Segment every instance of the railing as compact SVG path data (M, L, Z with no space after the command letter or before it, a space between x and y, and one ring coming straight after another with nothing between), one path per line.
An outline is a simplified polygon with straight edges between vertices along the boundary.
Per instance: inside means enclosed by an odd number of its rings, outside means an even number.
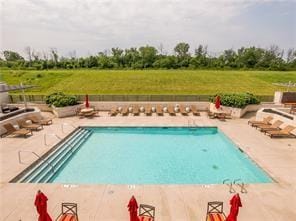
M235 193L236 192L234 188L233 189L233 184L230 179L224 179L223 182L223 184L225 184L229 186L229 193ZM229 183L225 183L228 181L231 181Z
M18 156L19 162L20 164L24 164L21 160L21 153L24 152L30 153L34 155L40 160L47 164L47 165L51 167L52 174L53 173L55 172L54 169L53 165L48 162L48 161L43 159L36 153L32 151L23 150L19 150L21 151L18 151Z
M74 128L74 129L78 128L73 125L74 124L68 123L63 123L61 124L62 132L65 133L64 128L66 126L70 126Z
M233 184L238 185L240 188L240 192L243 193L247 193L247 191L245 187L245 184L242 182L238 183L238 181L241 181L241 179L238 179L234 180Z
M44 145L48 146L50 144L47 144L47 136L50 135L55 137L59 139L60 140L61 140L63 139L59 136L53 133L51 134L44 134Z

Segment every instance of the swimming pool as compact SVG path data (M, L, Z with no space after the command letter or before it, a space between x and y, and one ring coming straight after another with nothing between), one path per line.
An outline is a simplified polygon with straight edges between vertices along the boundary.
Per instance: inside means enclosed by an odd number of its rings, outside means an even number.
M55 174L47 181L54 183L97 184L217 184L222 183L224 179L228 179L232 180L239 179L245 183L265 183L272 182L271 178L262 170L228 138L220 131L216 128L162 128L116 127L84 128L91 133L87 138L80 146Z

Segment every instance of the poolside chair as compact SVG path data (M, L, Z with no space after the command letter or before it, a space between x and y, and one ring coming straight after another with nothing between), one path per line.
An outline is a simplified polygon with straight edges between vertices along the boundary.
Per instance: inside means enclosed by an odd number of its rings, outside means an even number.
M139 221L154 221L155 217L155 207L149 205L141 204L140 203L139 212Z
M118 112L116 107L112 107L110 111L107 113L111 116L115 116L119 113Z
M169 105L171 106L168 106L168 112L170 116L176 116L176 113L173 106Z
M44 125L48 125L52 124L52 119L48 118L42 118L40 119L36 116L31 116L27 118L33 122L31 123L34 123Z
M280 130L280 126L284 123L282 121L278 120L276 120L273 124L269 125L257 125L257 129L258 127L260 131L264 132L270 130Z
M36 131L40 129L43 129L43 125L34 123L31 124L27 123L25 119L20 119L22 120L17 120L17 124L18 123L20 127L25 128L31 130L36 130Z
M249 119L248 124L252 126L253 127L257 125L270 125L272 120L273 120L273 117L269 116L265 118L264 117L262 121L250 120Z
M9 135L13 135L22 136L26 138L28 134L29 135L32 135L32 131L24 128L20 129L16 129L11 123L8 123L3 125L3 126L6 130L6 133L0 136L2 137L3 135L7 136Z
M200 112L197 110L196 106L192 106L194 105L190 106L191 112L192 110L193 115L198 116L200 116Z
M129 113L128 107L123 107L121 112L122 116L127 116Z
M284 127L283 129L277 130L273 130L265 131L265 134L269 135L271 138L276 137L285 137L287 138L292 137L296 137L296 135L295 135L291 133L295 128L296 130L296 127L288 125L289 126Z
M156 108L156 112L158 116L163 116L163 107L161 105L157 105Z
M150 105L148 105L143 108L145 108L145 112L146 116L151 116L152 114L152 109Z
M186 107L182 105L180 105L180 113L185 116L188 116L188 112L186 111Z
M215 202L208 202L207 211L206 221L225 221L226 219L226 217L223 211L223 202L213 201Z
M56 221L78 221L77 206L77 204L75 203L62 203L61 210L62 210L61 214L57 217Z
M135 116L139 116L140 112L139 113L139 108L136 104L135 106L131 106L133 107L132 112L133 115Z
M210 119L214 119L215 118L215 114L208 109L207 112L207 114Z

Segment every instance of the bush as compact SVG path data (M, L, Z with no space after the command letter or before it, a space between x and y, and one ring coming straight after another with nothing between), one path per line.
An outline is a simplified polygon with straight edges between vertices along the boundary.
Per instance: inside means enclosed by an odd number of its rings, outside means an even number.
M226 94L220 93L222 94L217 94L213 96L212 96L208 99L215 104L216 96L220 96L221 100L221 104L224 106L239 108L243 108L248 105L253 104L259 104L260 102L260 100L254 95L250 93L231 94Z
M59 107L72 106L78 104L77 98L75 96L71 95L65 95L65 94L61 92L57 92L46 96L45 101L49 106L54 105L55 107Z

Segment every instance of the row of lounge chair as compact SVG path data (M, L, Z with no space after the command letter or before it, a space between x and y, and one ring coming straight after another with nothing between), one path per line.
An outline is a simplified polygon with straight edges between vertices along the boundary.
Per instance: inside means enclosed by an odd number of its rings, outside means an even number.
M171 116L176 116L177 112L185 116L187 116L190 112L194 115L196 116L200 116L200 112L197 110L196 106L186 106L180 105L179 110L178 112L175 111L175 107L171 105L167 106L158 105L154 106L150 105L143 106L143 108L141 108L137 105L131 105L133 106L116 107L111 108L110 112L109 110L109 115L111 116L115 116L119 114L123 116L128 116L130 112L133 116L139 116L141 111L142 112L147 116L151 116L154 111L158 116L163 116L165 112L164 110L167 109L167 113Z
M294 138L296 137L292 132L296 127L289 125L284 126L286 127L281 128L281 126L285 123L279 120L272 121L274 120L273 117L269 116L260 121L248 121L248 124L257 129L258 129L265 134L271 137L271 138L278 137L290 138Z
M46 118L39 119L38 117L34 116L30 116L24 119L17 120L17 124L19 128L20 129L16 129L11 123L4 124L3 126L6 130L6 133L2 134L1 137L10 135L17 136L22 136L26 138L27 136L32 135L33 135L32 131L37 131L43 129L43 126L52 124L52 119L44 119ZM29 120L33 123L27 123L27 122Z

